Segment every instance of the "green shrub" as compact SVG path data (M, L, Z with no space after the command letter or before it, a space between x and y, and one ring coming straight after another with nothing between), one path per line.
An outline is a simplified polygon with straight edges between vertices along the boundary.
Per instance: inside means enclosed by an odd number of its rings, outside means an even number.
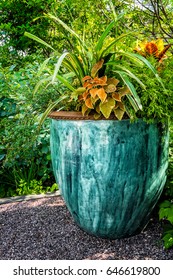
M53 101L57 96L57 91L52 90L50 93L48 92L40 94L40 96L33 95L33 91L36 83L37 83L37 75L39 70L38 61L43 58L39 57L35 60L36 56L34 55L25 60L25 62L22 66L16 65L12 65L9 67L3 67L0 64L0 116L1 120L0 133L0 186L0 197L17 195L16 190L19 186L20 179L25 181L29 185L34 180L41 181L45 190L47 190L47 186L52 186L54 183L54 178L52 168L50 150L50 143L49 120L47 119L42 128L38 131L38 122L42 113L47 105L48 101L45 96L52 96ZM31 63L31 57L33 58L33 63ZM44 76L47 73L43 73Z
M163 228L163 230L162 239L164 243L164 247L167 249L173 246L173 125L171 125L170 128L170 152L169 159L168 176L166 185L164 189L164 192L162 196L162 201L159 205L159 218L161 221Z

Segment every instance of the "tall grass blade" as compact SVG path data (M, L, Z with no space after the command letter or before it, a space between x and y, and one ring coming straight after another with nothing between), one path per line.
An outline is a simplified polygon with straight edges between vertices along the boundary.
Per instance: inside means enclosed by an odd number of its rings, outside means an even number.
M130 95L127 94L127 96L133 107L135 111L140 110L138 109L142 110L142 106L139 96L138 96L136 91L133 85L128 78L125 72L121 71L113 71L119 74L119 75L129 89L131 93L131 97ZM128 97L130 96L130 98Z
M55 109L59 103L67 98L68 96L65 95L59 98L59 99L52 103L51 103L43 114L39 122L38 128L38 132L39 131L43 123L48 116L53 109L54 111L54 107ZM63 109L63 107L62 107L57 110L58 111L59 111Z
M70 53L66 52L64 53L59 57L57 62L55 66L55 68L52 79L52 83L54 83L58 72L62 64L64 59L64 58Z
M26 32L25 31L24 36L28 36L27 37L36 41L40 43L53 50L54 51L56 50L50 45L43 40L36 36L28 32Z

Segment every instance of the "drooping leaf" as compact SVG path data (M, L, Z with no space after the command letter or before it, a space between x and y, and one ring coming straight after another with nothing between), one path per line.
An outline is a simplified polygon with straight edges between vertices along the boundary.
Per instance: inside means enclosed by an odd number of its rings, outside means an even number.
M115 109L113 111L118 120L122 120L122 119L124 115L125 111L124 111L119 108Z
M94 78L99 70L102 68L104 61L102 58L100 61L99 61L92 67L91 72L91 76Z
M62 54L58 59L57 63L56 63L52 79L52 83L54 83L59 70L65 57L70 53L66 52Z
M94 88L90 90L89 93L91 94L92 98L95 98L97 94L98 88Z
M109 97L104 103L100 103L100 110L104 117L107 119L109 118L112 111L115 105L115 101L114 99Z
M62 96L57 100L49 105L45 112L43 114L39 122L38 128L38 132L39 131L43 123L50 113L51 111L55 109L58 105L59 104L64 100L68 98L68 97L69 96L66 95ZM63 107L62 107L57 110L58 111L59 111L63 109Z
M51 58L52 57L50 57L46 59L41 65L38 72L37 71L37 76L41 76L40 75L45 69L47 65Z
M117 68L121 70L123 70L123 72L127 73L125 74L137 81L140 86L141 86L144 90L146 87L138 77L132 73L133 72L128 69L120 65L118 65L116 61L115 61L108 63L108 64L116 66L114 67Z
M85 100L85 104L88 108L93 109L94 108L90 97Z
M46 16L45 17L49 18L53 20L54 20L54 22L58 23L66 30L76 38L82 47L86 50L88 50L88 48L78 34L67 25L67 24L57 17L56 17L53 15L49 13L44 15Z
M127 98L128 98L135 111L139 110L138 109L142 110L142 106L139 96L137 94L136 90L133 85L128 78L125 72L121 71L114 71L118 74L119 74L122 79L128 88L129 88L131 95L127 94Z
M88 108L85 103L82 105L82 115L84 116L88 109Z
M54 51L56 50L50 45L43 40L36 36L28 32L26 32L25 31L24 36L28 36L27 37L34 40L34 41L38 41L37 42L42 44L43 45L44 45L49 48L53 50Z
M67 79L66 79L62 76L61 75L57 75L57 79L69 89L72 91L75 91L75 88L70 84L72 83L69 83Z
M112 98L116 100L117 101L121 101L121 97L119 93L117 92L118 93L113 93L112 96Z
M100 88L98 89L97 90L97 95L100 99L103 103L106 99L107 97L107 95L105 91L104 88Z

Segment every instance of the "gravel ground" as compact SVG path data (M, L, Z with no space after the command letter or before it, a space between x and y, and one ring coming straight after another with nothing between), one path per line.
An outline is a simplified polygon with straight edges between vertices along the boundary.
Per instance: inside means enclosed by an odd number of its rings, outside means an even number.
M164 250L163 245L160 238L162 230L157 220L153 219L144 231L138 235L129 238L118 240L108 240L94 237L89 235L83 231L74 223L61 197L57 197L45 198L34 200L4 204L0 206L0 259L3 260L49 260L78 260L91 259L100 260L104 259L113 260L169 260L173 259L173 249L168 250Z

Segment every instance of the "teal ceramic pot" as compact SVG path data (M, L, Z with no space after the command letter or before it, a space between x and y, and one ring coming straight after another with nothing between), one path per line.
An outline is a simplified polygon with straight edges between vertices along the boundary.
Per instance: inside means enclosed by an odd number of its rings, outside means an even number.
M166 180L166 172L168 164L168 130L166 125L154 124L148 124L141 120L131 124L129 120L116 121L118 120L87 120L51 119L51 148L53 167L56 180L60 187L61 193L71 214L78 225L84 230L89 233L100 237L113 239L127 237L138 233L145 227L149 220L150 215L160 196Z

